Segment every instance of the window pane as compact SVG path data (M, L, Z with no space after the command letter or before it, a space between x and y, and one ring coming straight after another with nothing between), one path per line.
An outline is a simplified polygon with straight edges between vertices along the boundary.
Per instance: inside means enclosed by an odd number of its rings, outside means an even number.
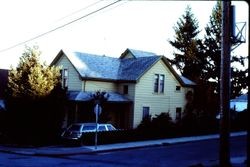
M65 78L63 80L63 87L66 88L68 87L68 80L69 79Z
M83 127L83 131L94 131L96 128L96 126L94 125L91 126L90 124L89 126L85 126Z
M142 119L149 117L149 112L150 108L148 107L143 107L143 112Z
M111 131L116 129L111 125L107 125L108 130L110 130Z
M98 127L98 131L106 131L106 127L102 125Z
M64 69L64 77L68 77L68 70L66 69Z
M155 74L154 85L154 91L155 93L158 92L159 80L159 74Z
M181 89L181 87L180 86L176 86L176 91L180 91Z
M160 75L160 91L159 89L160 93L164 93L164 80L165 76L164 75Z

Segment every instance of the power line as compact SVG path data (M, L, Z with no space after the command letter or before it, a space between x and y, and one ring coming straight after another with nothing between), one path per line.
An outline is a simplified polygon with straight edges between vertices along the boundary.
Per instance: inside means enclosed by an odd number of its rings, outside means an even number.
M55 22L58 22L65 19L66 18L71 16L82 11L87 9L98 4L99 3L103 1L104 0L100 0L96 2L95 2L84 7L78 10L71 12L73 13L67 14L67 15L60 18Z
M27 40L20 42L7 48L0 50L0 53L7 51L16 47L24 44L28 42L32 41L48 34L65 27L73 23L85 18L89 16L97 13L117 3L123 0L118 0L114 2L113 2L98 9L88 13L88 14L85 15L71 21L55 28L40 34Z

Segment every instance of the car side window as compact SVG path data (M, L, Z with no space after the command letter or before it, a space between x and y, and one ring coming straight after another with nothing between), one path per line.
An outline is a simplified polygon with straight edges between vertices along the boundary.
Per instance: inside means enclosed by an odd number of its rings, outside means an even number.
M107 125L108 130L111 131L116 129L111 125Z
M103 125L101 125L98 127L98 131L106 131L106 127Z

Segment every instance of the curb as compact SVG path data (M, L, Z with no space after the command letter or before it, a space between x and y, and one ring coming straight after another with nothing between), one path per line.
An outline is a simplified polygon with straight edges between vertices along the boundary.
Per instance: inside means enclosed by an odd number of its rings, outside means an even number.
M49 156L64 156L68 155L87 154L91 154L108 152L124 150L135 149L149 147L160 146L164 146L176 144L185 143L193 141L200 141L204 140L217 139L220 137L219 134L215 134L211 135L197 136L184 137L176 138L160 139L156 140L140 141L135 142L121 143L102 145L97 146L97 149L93 148L96 146L85 146L72 148L72 147L67 148L63 147L61 149L58 147L48 147L43 149L45 150L40 150L43 148L35 148L31 149L31 148L25 150L25 148L23 149L12 147L0 146L0 152L1 152L24 155ZM230 137L233 137L247 135L247 132L243 131L241 132L235 132L230 134Z

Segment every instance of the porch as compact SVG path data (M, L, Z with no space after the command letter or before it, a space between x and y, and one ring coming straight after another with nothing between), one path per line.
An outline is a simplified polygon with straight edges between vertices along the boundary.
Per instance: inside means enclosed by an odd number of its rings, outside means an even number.
M132 108L133 102L122 95L118 93L112 92L107 92L109 95L108 101L103 104L101 115L100 113L98 121L100 123L109 123L113 124L116 128L120 129L124 129L131 128L132 124ZM65 112L65 115L63 123L63 128L64 128L73 123L80 122L95 122L96 116L95 118L94 107L95 105L93 100L92 99L92 95L94 92L72 91L68 91L68 106Z

